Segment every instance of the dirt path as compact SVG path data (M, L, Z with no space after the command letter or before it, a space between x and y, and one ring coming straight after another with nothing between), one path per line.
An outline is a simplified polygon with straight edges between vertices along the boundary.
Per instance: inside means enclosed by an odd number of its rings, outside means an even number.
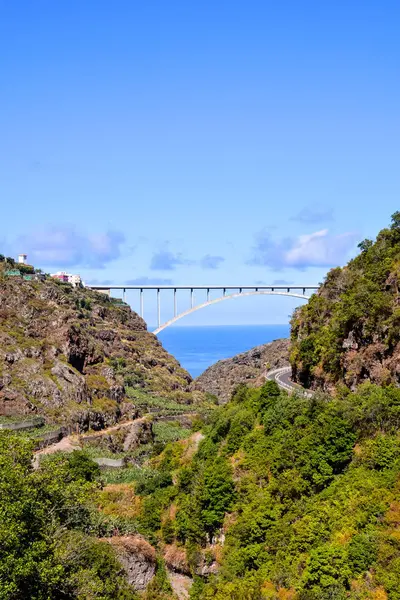
M68 436L63 438L58 442L39 450L35 452L35 455L50 454L58 451L67 452L72 452L73 450L80 449L80 445L78 439L76 435L72 436Z
M144 416L137 419L126 421L104 429L98 431L94 431L90 433L80 435L81 438L90 437L90 438L95 437L99 437L105 435L109 433L118 431L123 428L132 426L134 424L140 423L148 420L148 416Z
M57 452L72 452L81 449L82 447L80 440L87 438L100 437L122 429L148 420L149 415L146 415L137 419L124 422L99 431L79 435L75 434L70 435L63 438L60 441L50 445L35 452L33 462L34 468L38 468L41 455L48 455ZM199 431L190 436L189 441L189 447L187 450L190 454L194 454L196 452L201 441L205 436Z
M68 436L61 439L60 441L35 452L33 460L33 468L36 469L39 467L40 461L40 456L52 454L56 452L72 452L81 449L77 436Z
M118 431L122 428L129 427L136 423L143 422L147 417L140 417L139 419L127 421L102 430L86 434L79 435L75 434L64 437L60 441L38 450L34 453L34 459L33 464L36 469L39 465L40 456L52 454L56 452L72 452L75 450L79 450L83 447L79 440L86 437L90 437L106 435L109 433Z
M197 431L199 432L196 432L189 438L193 444L195 451L197 451L200 443L204 438L205 437L203 433L201 431Z

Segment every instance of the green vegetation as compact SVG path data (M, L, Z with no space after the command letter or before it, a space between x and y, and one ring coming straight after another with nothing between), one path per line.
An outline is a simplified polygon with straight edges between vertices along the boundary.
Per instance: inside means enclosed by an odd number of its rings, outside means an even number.
M195 410L198 405L209 405L203 392L190 392L190 376L147 330L142 319L125 304L113 301L108 296L86 288L76 288L52 278L33 280L33 275L21 274L14 262L1 260L0 265L0 346L8 356L0 365L0 373L5 382L2 389L2 397L7 398L7 405L0 397L0 411L15 414L34 412L46 417L47 422L85 431L91 428L95 429L116 423L121 415L121 406L133 416L136 406L143 412L151 411L161 414L176 414ZM18 271L15 277L5 275L11 270Z
M31 422L38 427L42 427L44 424L44 418L34 415L31 416L22 414L22 415L0 416L0 424L6 425L10 425L27 422Z
M155 443L164 444L174 441L187 438L190 434L190 429L183 427L177 422L164 422L160 421L153 424L153 430L155 438Z
M127 396L131 399L136 406L144 411L157 413L159 415L170 415L194 412L195 413L202 409L202 406L195 405L193 406L188 406L172 399L151 394L138 389L135 389L127 386L126 391ZM204 407L203 411L207 409L209 407Z
M58 409L63 419L72 405L79 411L91 408L98 428L117 419L120 408L172 417L175 421L154 420L152 434L124 454L122 433L87 440L88 451L45 457L36 471L32 467L32 449L55 425L16 434L0 431L0 600L127 599L136 597L127 584L112 545L98 538L139 533L157 549L157 574L142 597L146 600L171 600L173 596L164 564L172 565L193 576L192 600L400 600L400 392L397 376L400 343L400 213L393 214L391 227L379 233L376 242L366 240L360 244L360 254L344 268L332 269L318 293L292 319L292 359L294 376L305 386L335 390L335 395L289 396L269 380L259 390L239 386L226 406L215 407L213 399L188 392L189 377L157 344L127 307L115 304L97 294L63 290L57 283L45 282L52 303L36 297L34 284L3 279L11 292L28 289L30 298L20 297L29 314L21 319L18 310L6 307L0 311L2 343L7 352L24 350L24 358L12 357L4 367L11 376L13 394L24 398L40 364L46 403L55 393L65 394L60 365L54 370L54 355L45 353L57 340L58 330L30 336L30 324L62 318L64 305L73 315L67 337L74 349L83 347L90 360L85 373L83 354L76 351L62 360L73 367L66 372L73 382L85 381L86 403L69 388L70 400ZM99 456L124 457L128 464L125 468L100 470L91 458ZM192 429L179 423L178 414L184 422L191 416Z
M135 491L143 499L137 525L153 542L164 542L184 551L193 573L198 573L200 567L218 557L219 574L196 578L191 594L193 600L214 599L257 600L261 599L322 600L400 599L400 546L398 532L400 520L400 390L394 387L382 388L369 384L362 386L357 394L346 393L334 399L327 397L290 397L279 390L274 382L268 382L259 390L240 388L228 404L216 410L196 454L188 461L185 454L185 443L170 444L160 456L152 460L152 469L145 480L136 480ZM220 537L223 531L226 542L221 546Z
M307 304L296 311L292 319L292 346L291 359L294 375L303 385L332 387L343 383L352 388L366 379L378 384L385 385L398 380L396 357L400 348L400 311L399 304L400 282L400 211L393 214L390 228L384 229L378 234L376 241L366 240L359 244L360 254L345 267L332 269L328 274L323 285Z
M92 504L97 487L98 467L82 453L76 452L68 456L55 456L46 460L36 472L32 468L32 453L30 443L22 438L8 433L0 433L0 600L47 600L70 599L132 600L136 597L121 574L121 569L112 548L108 543L99 541L87 533L90 528Z

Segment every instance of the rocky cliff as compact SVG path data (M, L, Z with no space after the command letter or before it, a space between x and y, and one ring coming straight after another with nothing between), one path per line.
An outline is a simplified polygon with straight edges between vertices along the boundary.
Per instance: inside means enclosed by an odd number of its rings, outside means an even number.
M382 230L374 241L364 240L359 246L360 254L343 268L332 269L321 287L308 303L296 311L292 320L292 343L291 360L294 378L306 387L326 389L330 391L343 384L354 390L360 383L367 381L383 385L400 382L400 213L394 213L390 227Z
M210 393L216 396L222 404L227 402L230 398L234 389L240 384L250 385L256 387L261 386L264 381L263 373L267 370L279 367L289 363L289 340L281 339L262 345L228 359L219 361L210 367L201 375L195 380L194 384L195 389Z
M116 551L119 560L126 575L128 583L136 590L140 591L145 590L148 584L155 575L156 567L156 551L143 537L138 535L134 536L115 536L106 540L111 544Z
M0 272L0 415L30 414L35 413L44 415L48 422L65 424L82 432L90 427L98 429L115 422L123 415L129 417L136 414L133 404L126 395L126 388L135 388L145 393L155 393L159 396L173 397L175 401L189 403L193 400L190 391L191 376L165 351L155 336L147 331L145 322L126 305L97 292L73 287L53 280L40 281L24 281L18 278L7 277Z

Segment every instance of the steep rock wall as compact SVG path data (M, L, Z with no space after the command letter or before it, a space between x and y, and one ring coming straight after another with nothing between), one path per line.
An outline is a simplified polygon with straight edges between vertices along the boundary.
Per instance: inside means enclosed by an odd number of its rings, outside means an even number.
M5 277L0 272L0 415L31 414L43 414L48 421L72 426L82 431L110 426L123 416L134 417L134 407L126 396L126 386L167 397L173 394L174 400L191 403L190 385L191 377L172 356L165 351L155 336L147 331L145 322L126 305L99 293L85 289L74 289L69 285L50 280L42 282L30 282Z

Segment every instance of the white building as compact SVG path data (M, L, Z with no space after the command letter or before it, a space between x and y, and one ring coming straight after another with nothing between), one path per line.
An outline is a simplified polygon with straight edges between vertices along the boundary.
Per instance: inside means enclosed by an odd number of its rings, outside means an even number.
M51 277L58 279L61 281L69 283L74 287L81 287L82 283L82 280L79 274L71 274L61 271L51 275Z
M18 264L27 264L27 254L19 254L18 257Z
M82 283L82 282L81 278L79 274L67 274L68 280L68 282L72 284L75 287L80 287Z

